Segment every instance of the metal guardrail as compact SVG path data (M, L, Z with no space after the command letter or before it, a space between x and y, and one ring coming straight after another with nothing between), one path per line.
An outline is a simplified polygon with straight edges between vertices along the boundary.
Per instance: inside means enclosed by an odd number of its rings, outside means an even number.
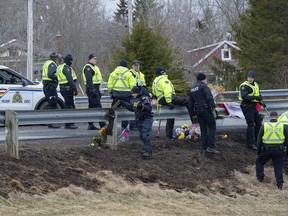
M65 123L75 123L96 122L103 121L107 120L105 115L109 108L96 108L92 109L77 109L51 110L24 111L16 111L18 121L18 125L34 125L45 124L60 123L58 124ZM163 107L159 110L153 109L154 117L156 119L165 119L177 116L177 119L184 119L189 118L188 112L186 107L176 106L175 109L171 110L166 107ZM116 108L117 116L117 121L127 120L131 120L135 119L134 112L129 111L124 108ZM0 119L5 119L5 115L1 112Z

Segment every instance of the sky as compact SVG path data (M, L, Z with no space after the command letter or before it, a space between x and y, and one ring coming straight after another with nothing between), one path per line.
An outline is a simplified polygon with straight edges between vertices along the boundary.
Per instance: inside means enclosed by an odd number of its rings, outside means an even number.
M107 12L108 15L109 13L109 16L113 16L115 11L116 11L117 5L118 2L119 4L120 0L101 0L102 4L104 5Z

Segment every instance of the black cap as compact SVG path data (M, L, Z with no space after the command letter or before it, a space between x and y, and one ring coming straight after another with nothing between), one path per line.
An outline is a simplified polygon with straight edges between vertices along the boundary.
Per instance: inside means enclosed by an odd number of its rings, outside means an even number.
M122 59L119 64L119 65L124 67L128 67L127 61Z
M88 58L90 61L92 58L96 58L98 57L94 54L90 54Z
M270 117L275 117L273 116L277 117L278 115L279 114L275 111L271 111L273 112L270 112Z
M255 78L256 74L253 70L249 70L251 71L248 71L247 77L250 77Z
M70 54L69 54L65 56L64 59L64 63L65 63L70 66L71 66L73 59L72 55Z
M140 62L138 60L134 60L132 63L132 65L136 65L136 66L140 65Z
M58 55L54 52L50 54L50 59L53 59L58 58Z
M157 67L155 70L157 76L161 75L165 73L166 73L165 69L161 67Z
M197 80L200 81L205 80L206 79L206 75L203 73L198 73L197 76Z
M135 86L131 89L131 93L139 93L140 92L140 88L136 86Z

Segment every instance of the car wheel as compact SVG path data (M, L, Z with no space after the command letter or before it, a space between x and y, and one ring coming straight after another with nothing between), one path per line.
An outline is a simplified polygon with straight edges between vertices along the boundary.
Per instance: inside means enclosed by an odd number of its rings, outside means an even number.
M41 105L36 109L39 110L49 109L49 105L48 101L44 101L42 104L41 102ZM61 105L58 103L57 102L57 107L58 109L62 109Z

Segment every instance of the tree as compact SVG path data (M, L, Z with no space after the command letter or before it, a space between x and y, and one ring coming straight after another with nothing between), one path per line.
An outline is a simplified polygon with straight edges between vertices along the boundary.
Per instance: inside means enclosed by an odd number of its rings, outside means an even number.
M226 91L227 90L231 90L232 91L238 89L239 85L239 80L241 80L241 70L238 68L228 63L229 62L222 61L214 57L214 63L211 67L216 77L216 81L218 85L224 87Z
M241 16L239 25L234 27L236 39L241 50L238 54L239 58L239 64L243 67L244 71L251 69L255 70L257 75L257 81L265 88L273 88L278 87L273 83L279 83L279 80L274 80L280 68L284 68L288 67L288 19L287 12L288 4L287 0L249 0L249 4L250 8ZM246 73L243 73L243 78L246 77Z
M114 12L114 20L118 23L119 23L123 24L128 25L128 8L127 1L123 0L120 0L120 3L117 4L118 7L116 12Z
M168 37L162 35L162 32L160 27L153 29L146 25L146 24L143 20L139 20L141 21L135 23L132 30L132 34L124 36L122 43L122 48L117 49L114 53L114 61L112 65L111 64L111 69L116 67L119 63L120 59L126 59L130 65L134 59L140 60L141 67L141 71L145 74L147 86L150 87L152 86L152 82L155 77L155 68L159 66L163 67L167 72L174 85L173 80L180 80L179 85L175 89L183 93L187 91L188 87L184 84L183 75L181 69L181 63L174 53L170 46Z

